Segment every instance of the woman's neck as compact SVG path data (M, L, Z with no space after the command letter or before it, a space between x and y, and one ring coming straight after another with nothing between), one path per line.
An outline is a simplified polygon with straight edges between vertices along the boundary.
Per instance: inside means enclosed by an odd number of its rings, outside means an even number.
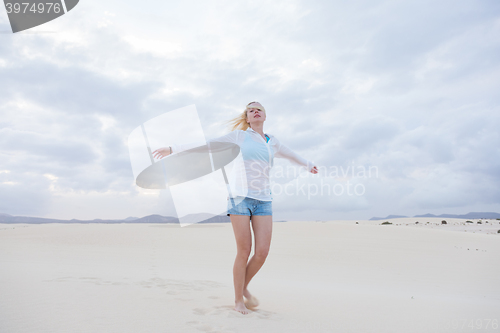
M264 136L263 125L264 124L261 124L252 126L251 127L254 131L258 133L262 136Z

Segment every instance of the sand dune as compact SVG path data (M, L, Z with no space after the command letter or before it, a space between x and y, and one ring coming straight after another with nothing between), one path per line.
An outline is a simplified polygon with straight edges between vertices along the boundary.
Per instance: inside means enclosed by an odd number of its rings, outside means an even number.
M183 228L173 225L149 224L56 224L24 225L0 224L0 332L272 332L498 332L500 299L498 258L500 254L500 225L461 225L461 221L446 220L451 224L439 226L441 219L432 219L429 225L414 225L413 219L393 219L393 225L383 226L378 221L287 222L274 224L272 245L268 259L248 288L259 298L260 306L245 316L233 310L232 266L235 253L235 243L231 225L227 223L196 225Z

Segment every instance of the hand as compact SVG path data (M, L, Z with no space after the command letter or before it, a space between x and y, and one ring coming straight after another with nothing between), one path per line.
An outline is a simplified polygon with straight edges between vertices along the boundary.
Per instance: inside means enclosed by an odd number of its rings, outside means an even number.
M162 158L166 156L170 155L170 147L163 147L158 149L153 152L152 153L153 157L156 158Z
M318 173L318 170L316 166L314 166L310 171L311 173L316 174Z

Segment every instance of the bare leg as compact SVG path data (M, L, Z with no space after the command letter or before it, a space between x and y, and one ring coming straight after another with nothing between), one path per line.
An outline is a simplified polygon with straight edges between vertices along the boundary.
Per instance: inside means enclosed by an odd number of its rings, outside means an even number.
M250 225L250 216L236 215L231 214L230 217L236 241L237 249L237 253L233 269L233 274L235 293L235 310L243 314L247 314L248 310L244 304L243 293L245 286L245 282L248 258L250 254L252 243Z
M259 305L257 298L250 294L247 288L248 285L251 280L263 265L269 252L272 233L272 215L260 216L253 215L252 218L252 227L255 239L255 252L254 254L248 263L246 270L245 282L243 290L243 294L247 299L246 306L251 307L255 307Z

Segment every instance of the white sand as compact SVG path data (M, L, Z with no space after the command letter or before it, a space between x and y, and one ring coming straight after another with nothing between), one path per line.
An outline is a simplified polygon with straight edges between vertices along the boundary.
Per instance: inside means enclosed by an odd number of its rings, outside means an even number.
M451 224L446 226L434 225L443 219L411 219L395 219L392 226L380 226L381 221L351 221L274 223L271 250L266 262L249 286L249 290L259 298L261 304L256 311L243 315L233 310L234 296L232 281L232 268L235 252L235 243L231 224L193 225L185 228L169 225L147 224L52 224L36 225L0 224L0 332L100 332L371 332L419 332L500 332L493 324L500 325L500 234L492 233L500 229L500 225L460 225L460 220L445 219ZM431 220L429 225L413 225L414 220L424 223Z

